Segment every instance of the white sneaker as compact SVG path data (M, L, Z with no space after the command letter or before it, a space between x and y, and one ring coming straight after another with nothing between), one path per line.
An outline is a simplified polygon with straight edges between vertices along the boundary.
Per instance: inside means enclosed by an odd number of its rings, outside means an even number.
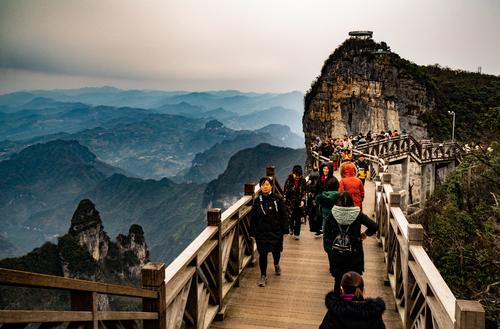
M294 235L294 239L296 240L300 240L300 236L298 235Z

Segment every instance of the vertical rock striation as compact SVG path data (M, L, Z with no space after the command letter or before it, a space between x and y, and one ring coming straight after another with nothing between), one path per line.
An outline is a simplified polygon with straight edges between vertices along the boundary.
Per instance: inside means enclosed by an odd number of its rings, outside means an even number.
M427 131L425 125L420 119L421 115L435 108L435 101L429 86L429 82L413 73L411 69L412 64L389 51L385 43L378 44L371 39L350 38L335 50L325 62L320 75L313 83L305 98L305 109L303 117L303 127L307 147L317 135L323 139L330 137L336 138L361 133L365 134L370 130L375 133L395 129L400 130L405 129L418 138L427 138Z

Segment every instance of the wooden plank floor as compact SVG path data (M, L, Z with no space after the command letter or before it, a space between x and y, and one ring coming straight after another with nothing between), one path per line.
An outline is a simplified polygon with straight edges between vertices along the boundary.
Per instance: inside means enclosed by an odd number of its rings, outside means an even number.
M306 329L311 328L318 328L326 312L324 304L324 298L327 292L333 289L334 278L329 274L327 257L322 246L322 239L316 239L310 231L308 225L303 225L301 231L301 239L297 241L287 234L285 238L284 250L281 257L282 276L275 276L274 269L271 254L268 260L268 284L264 288L256 286L260 275L258 264L254 267L246 270L241 279L239 287L232 290L226 300L227 308L224 321L217 321L212 323L211 328L257 329L286 328ZM384 320L387 328L402 328L401 320L395 308L392 290L384 285L385 273L385 264L382 250L378 245L375 237L370 237L364 241L365 261L365 287L366 296L382 296L386 302L387 309L384 315ZM363 206L366 213L373 219L375 187L373 183L366 181L366 197Z

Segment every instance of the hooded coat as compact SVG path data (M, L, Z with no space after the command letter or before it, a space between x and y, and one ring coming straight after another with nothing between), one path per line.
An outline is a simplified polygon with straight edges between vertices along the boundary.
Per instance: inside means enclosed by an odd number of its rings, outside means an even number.
M325 233L326 224L331 216L331 210L335 204L336 201L340 193L335 191L326 191L316 196L316 201L320 210L321 214L322 222L322 229ZM331 252L331 246L333 242L333 238L330 233L330 235L324 234L323 239L324 250L328 252L328 248Z
M283 190L284 190L284 194L286 201L286 203L290 210L294 208L298 208L302 200L305 204L306 195L306 191L307 187L305 178L302 176L298 177L297 186L295 186L295 180L292 173L290 174L285 182Z
M334 172L331 164L325 162L320 165L319 170L319 175L320 175L316 183L316 195L320 194L325 191L337 191L339 187L339 183L337 179L333 174ZM323 174L323 170L324 166L329 168L329 172L327 178L326 176L326 180L322 181Z
M250 236L255 238L259 252L272 251L283 251L283 235L288 233L288 219L287 210L281 197L273 193L266 195L260 193L258 197L254 200L250 216Z
M341 174L344 176L340 182L338 191L341 192L346 191L350 193L353 199L355 206L362 208L362 202L364 198L364 187L360 179L356 177L355 167L354 164L349 162L341 167Z
M325 304L328 310L319 328L320 329L336 329L340 328L345 329L386 329L382 316L385 310L385 302L380 298L370 298L359 300L348 301L337 295L330 291L326 296L325 300Z
M366 215L360 211L359 207L347 207L333 206L329 215L324 221L323 231L324 235L324 249L327 253L329 257L331 265L330 270L333 276L338 276L350 271L355 271L361 274L364 272L364 255L361 237L361 225L367 226L366 234L369 236L373 235L378 229L378 224L372 220ZM348 254L340 254L332 250L333 239L340 233L340 228L345 231L346 229L350 240L352 252Z

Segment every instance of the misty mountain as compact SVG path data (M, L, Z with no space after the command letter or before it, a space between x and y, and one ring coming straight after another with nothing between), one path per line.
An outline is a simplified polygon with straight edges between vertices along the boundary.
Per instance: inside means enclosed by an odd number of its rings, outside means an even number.
M182 102L177 104L166 104L154 110L159 113L166 114L179 115L191 118L201 118L221 120L226 119L238 117L237 113L228 111L221 107L216 108L211 110L207 110L200 106L194 106L186 102Z
M261 177L265 175L265 168L269 165L274 165L276 169L276 175L279 183L283 186L285 179L291 172L294 165L298 164L304 166L306 155L305 149L293 149L274 146L267 144L260 144L258 146L240 151L231 157L226 170L215 180L209 183L205 192L205 203L211 206L225 209L243 195L244 189L244 184L251 181L258 182Z
M170 261L191 242L194 237L199 234L206 224L206 215L203 209L203 195L206 185L192 184L176 184L165 178L161 180L145 180L127 177L120 174L116 174L100 182L92 189L83 193L64 204L57 207L33 214L27 222L28 226L37 223L49 230L55 226L50 223L57 223L56 227L64 227L79 201L83 199L91 199L98 209L103 219L106 223L106 230L111 236L128 229L133 224L138 224L142 226L147 237L152 259ZM60 229L49 231L52 235L61 234Z
M61 133L38 137L24 142L14 141L6 141L0 142L0 159L7 159L9 155L35 143L41 143L56 139L67 140L76 140L81 144L87 147L100 159L112 165L123 169L133 176L158 179L174 176L189 169L196 154L204 152L216 144L226 140L230 141L241 135L260 135L250 138L256 141L252 143L233 143L241 146L232 148L231 152L263 142L286 146L297 146L299 137L292 134L287 128L268 131L262 130L257 132L232 130L224 126L217 120L206 121L206 119L185 118L181 116L150 113L145 115L118 118L111 121L103 126L71 134ZM217 171L222 173L229 157L225 155L224 166Z
M107 126L112 125L115 120L127 118L137 120L151 113L145 110L126 107L118 108L106 106L92 106L81 103L74 103L60 102L47 98L38 97L25 104L21 105L18 111L0 112L0 139L20 140L62 132L73 133L86 129L90 129L100 126Z
M74 141L64 141L58 140L43 144L33 145L14 155L8 160L0 161L0 213L1 235L17 248L21 252L26 252L39 245L53 234L35 225L28 225L27 221L33 213L56 207L74 198L85 191L95 187L98 182L115 173L122 173L123 171L100 161L87 148ZM55 223L46 223L49 228Z
M289 126L295 134L303 135L302 128L302 114L303 113L281 107L273 107L265 110L253 112L249 114L236 117L230 117L226 119L222 119L222 122L229 127L233 129L249 129L253 130L261 128L273 123Z
M303 112L303 93L296 91L285 93L264 93L266 94L242 92L234 90L198 92L176 91L171 92L142 90L122 90L112 87L102 87L100 88L88 88L61 90L48 90L26 91L0 95L0 108L4 111L12 111L21 105L25 104L38 97L43 97L62 102L79 102L95 106L100 105L119 107L127 106L148 109L156 109L169 104L178 104L184 102L201 107L208 111L221 107L228 111L240 114L245 114L277 106Z
M205 226L205 214L203 210L203 195L207 185L187 184L176 184L166 178L159 181L138 179L124 176L121 171L97 160L95 155L75 141L58 141L30 146L10 159L0 162L0 222L2 229L0 233L2 249L0 257L19 255L27 252L49 240L53 240L67 231L70 219L76 207L82 199L91 199L100 210L101 216L105 219L108 232L114 235L127 230L132 224L137 223L144 227L152 253L156 259L171 259Z
M262 143L268 143L278 146L288 146L299 147L303 146L303 140L298 136L292 133L289 127L277 125L270 125L258 130L238 135L233 139L228 139L216 144L209 149L196 155L189 170L185 175L184 180L200 183L206 183L214 179L219 175L223 173L226 168L230 158L234 154L238 151L243 149L250 148Z

